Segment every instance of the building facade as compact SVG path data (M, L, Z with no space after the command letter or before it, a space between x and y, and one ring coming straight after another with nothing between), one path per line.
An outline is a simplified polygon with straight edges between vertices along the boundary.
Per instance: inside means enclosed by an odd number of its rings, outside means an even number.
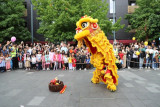
M116 40L132 40L133 35L134 37L135 32L133 31L127 32L125 31L126 27L130 26L129 25L128 21L125 19L125 15L128 14L132 14L134 12L135 8L137 8L136 4L136 0L115 0L115 18L116 20L120 18L120 17L122 18L121 23L122 24L126 25L125 26L124 28L119 30L119 31L116 32L115 37ZM113 19L113 0L108 0L109 8L108 15L109 19ZM110 35L109 34L108 39L112 40L114 39L112 35Z
M38 16L36 10L33 10L33 36L36 40L43 41L45 40L43 36L44 35L41 35L37 33L37 29L39 28L39 21L37 19ZM24 3L26 9L24 18L26 22L26 26L31 33L31 0L25 0Z
M115 39L118 40L123 40L127 41L128 40L132 40L132 38L134 35L134 31L126 32L125 30L128 25L129 25L127 20L124 19L126 14L132 14L134 12L135 8L137 8L136 4L136 0L114 0L115 2L115 18L116 20L120 18L120 17L122 18L121 23L122 24L126 25L125 26L124 28L120 30L115 33ZM39 16L36 14L36 10L33 10L33 32L34 38L38 39L39 41L43 41L45 40L44 37L36 32L39 27L39 22L36 18ZM25 4L24 2L27 12L27 16L25 17L27 29L28 28L30 32L31 30L31 4L30 0L25 0ZM107 15L109 19L113 19L113 0L108 0L109 8L108 15ZM114 39L112 35L108 35L108 39L111 40L113 40Z

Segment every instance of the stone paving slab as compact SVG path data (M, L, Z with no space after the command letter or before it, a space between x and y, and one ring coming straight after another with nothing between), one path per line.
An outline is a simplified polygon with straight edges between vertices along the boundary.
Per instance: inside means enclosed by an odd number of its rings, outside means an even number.
M92 77L92 70L82 71L63 71L59 70L55 71L36 71L30 72L22 70L12 71L10 72L0 73L0 107L18 107L22 106L27 107L160 107L160 86L159 77L160 71L148 70L143 70L133 69L127 70L129 69L125 69L118 72L119 76L119 84L116 92L111 92L106 89L106 85L102 83L98 84L92 84L90 81ZM67 85L66 91L62 94L48 91L48 84L52 78L57 77L64 82L65 85Z

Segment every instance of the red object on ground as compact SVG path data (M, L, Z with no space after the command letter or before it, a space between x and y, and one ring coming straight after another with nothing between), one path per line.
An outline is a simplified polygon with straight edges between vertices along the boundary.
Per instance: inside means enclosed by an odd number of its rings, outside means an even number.
M61 91L60 90L60 94L64 93L65 90L67 86L65 85Z

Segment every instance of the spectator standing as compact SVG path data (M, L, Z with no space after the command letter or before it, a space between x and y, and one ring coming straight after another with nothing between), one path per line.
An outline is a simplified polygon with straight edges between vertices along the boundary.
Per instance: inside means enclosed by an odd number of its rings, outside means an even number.
M36 56L33 54L31 58L32 68L35 69L36 69Z
M45 57L45 61L47 69L48 70L50 70L50 67L49 69L50 63L49 52L47 50Z
M123 68L126 68L126 57L127 51L126 53L125 45L122 50L123 56Z
M30 70L31 65L30 64L31 59L30 58L30 54L27 54L26 56L26 60L25 64L26 70Z
M142 69L143 68L143 64L145 56L145 50L144 45L141 45L139 49L140 53L139 60L139 69Z
M82 51L81 61L82 65L81 64L82 69L86 70L86 56Z
M75 56L72 56L72 69L75 70L76 70L76 60Z
M154 63L154 70L158 70L158 53L155 53L155 56L153 61Z
M154 57L155 59L155 54L158 53L158 50L155 49L157 49L154 45L153 51L152 60L152 67L154 70L156 63L155 65L155 61L153 61Z
M133 54L133 52L128 46L126 50L127 50L127 66L129 70L131 66L131 61Z
M49 53L50 63L52 69L53 67L54 62L53 57L55 53L54 54L53 50L54 52L53 47Z
M63 58L65 67L65 70L68 70L68 58L66 53Z
M55 53L53 57L54 61L54 70L57 70L58 66L58 54L56 50Z
M150 69L152 62L153 49L151 49L151 46L148 46L148 47L145 52L146 52L146 64L145 68L146 68Z
M11 59L10 61L11 71L13 68L13 66L11 54L9 54L9 58Z
M5 59L6 63L6 70L9 71L10 71L10 67L11 69L10 64L10 60L11 60L9 56L9 54L7 54Z
M117 49L116 45L113 46L113 51L115 56L118 56L118 47Z
M5 56L8 54L8 51L7 51L5 46L4 46L2 51L0 51L4 54L2 55Z
M4 58L3 53L1 53L0 56L0 70L1 72L5 72L6 68L5 61L5 56Z
M43 52L42 55L42 69L45 70L46 63L44 62L46 62L45 57L45 52Z
M76 65L76 69L79 70L80 68L80 57L79 53L76 53L76 60L77 64Z
M86 65L87 63L86 68L86 69L90 69L90 57L88 55L86 59Z
M61 49L61 53L64 49L66 55L68 52L68 48L67 50L66 44L64 44Z
M122 49L121 51L120 49L118 54L120 58L120 62L123 66L123 58L124 54L122 53Z
M60 51L58 51L58 62L59 68L61 68L62 58L62 53L61 55Z
M38 70L41 70L41 65L42 59L41 61L42 57L41 59L42 55L39 50L37 56L36 54L36 58L38 65Z
M134 52L133 53L133 59L132 57L133 61L132 59L133 63L133 67L135 68L138 68L138 55L136 54L137 50L138 49L133 47Z
M12 49L11 47L11 54L13 65L13 69L16 69L18 65L17 50L17 49L16 45L13 45Z
M19 52L18 61L19 68L23 68L23 61L24 59L21 52L20 54Z
M72 56L73 55L69 54L68 63L69 61L69 70L72 70Z

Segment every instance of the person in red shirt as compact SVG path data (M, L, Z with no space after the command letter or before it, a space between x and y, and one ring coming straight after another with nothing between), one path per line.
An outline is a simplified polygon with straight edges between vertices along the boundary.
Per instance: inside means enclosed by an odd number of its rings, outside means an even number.
M118 54L120 58L120 63L123 64L123 58L124 54L122 53L122 49L121 51L120 49Z
M72 69L75 70L76 68L76 59L73 55L72 62Z

